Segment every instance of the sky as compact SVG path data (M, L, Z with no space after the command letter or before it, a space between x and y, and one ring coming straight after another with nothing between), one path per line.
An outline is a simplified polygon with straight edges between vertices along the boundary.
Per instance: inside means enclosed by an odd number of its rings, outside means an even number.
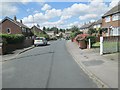
M60 28L71 28L72 26L76 26L80 27L85 23L92 22L101 19L101 16L107 12L109 10L116 5L117 5L119 0L55 0L48 0L50 1L44 0L7 0L2 0L4 1L0 1L0 11L1 15L0 16L0 20L1 20L7 16L11 18L12 18L15 16L16 16L18 21L20 20L24 21L22 22L29 27L31 27L34 25L40 24L39 25L42 29L44 26L47 27L55 27L53 26Z

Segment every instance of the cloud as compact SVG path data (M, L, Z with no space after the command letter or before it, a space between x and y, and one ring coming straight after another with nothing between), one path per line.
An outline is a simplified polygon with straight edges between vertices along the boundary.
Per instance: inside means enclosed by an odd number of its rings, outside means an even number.
M32 21L33 23L33 19L34 16L34 21L36 23L40 24L40 26L46 26L53 27L51 26L65 27L69 27L75 25L76 25L80 26L82 22L83 23L88 22L92 20L97 20L101 18L101 16L109 10L114 3L114 6L116 2L113 0L112 1L109 7L105 2L104 4L103 0L89 0L89 3L85 4L86 3L75 3L69 7L63 9L59 9L51 8L53 7L47 4L43 4L45 5L40 9L44 11L44 13L40 13L36 11L37 12L33 15L33 17L31 17L31 15L30 15L27 17L23 18L23 21L27 24L31 23ZM49 20L51 20L55 18L56 18L56 17L60 19L53 22L49 22ZM73 22L71 23L69 23L70 19L76 18L75 17L79 20L75 21L73 19Z
M80 21L81 20L85 20L90 19L97 18L98 15L96 14L87 14L83 16L79 16Z
M76 16L77 15L87 13L84 11L88 10L88 8L90 7L85 4L79 3L81 4L74 3L76 4L74 4L70 7L64 9L63 12L63 16L70 15L68 16L72 15L70 16ZM67 13L66 14L66 12L67 12Z
M47 4L45 4L42 8L41 10L45 11L51 9L51 6Z
M48 10L45 12L45 16L50 19L52 18L61 16L62 11L59 9L50 9L52 10Z
M2 15L2 16L6 16L15 15L18 13L18 9L15 5L15 3L2 2L1 4L0 2L0 9L1 7L0 12Z
M41 13L37 13L38 11L33 15L29 15L28 17L24 17L23 20L23 22L27 24L28 23L34 22L38 23L42 23L47 21L51 19L56 17L60 17L61 15L61 10L51 9L52 10L48 10L44 13L46 14Z

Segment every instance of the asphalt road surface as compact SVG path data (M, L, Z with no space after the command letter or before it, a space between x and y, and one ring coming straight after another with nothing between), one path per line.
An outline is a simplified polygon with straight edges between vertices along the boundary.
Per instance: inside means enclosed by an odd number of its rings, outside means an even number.
M35 47L35 48L21 54L15 59L10 60L3 63L2 70L2 84L3 88L97 88L97 85L85 74L72 57L68 52L66 47L65 44L65 40L57 40L59 41L55 41L51 42L51 44L47 46L43 46Z

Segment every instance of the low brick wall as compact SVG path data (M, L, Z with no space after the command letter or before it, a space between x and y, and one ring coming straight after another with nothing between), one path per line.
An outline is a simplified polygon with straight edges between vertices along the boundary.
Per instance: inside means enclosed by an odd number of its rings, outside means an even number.
M1 46L0 51L0 55L3 54L7 54L5 53L11 52L17 49L21 49L27 47L31 47L29 46L33 45L33 39L26 39L26 41L25 39L23 43L13 44L1 45L0 48Z
M6 47L6 45L3 45L1 42L0 44L0 55L5 54L7 50Z
M0 43L0 56L2 53L2 43Z
M23 47L28 47L32 45L33 45L33 39L26 39L23 44Z

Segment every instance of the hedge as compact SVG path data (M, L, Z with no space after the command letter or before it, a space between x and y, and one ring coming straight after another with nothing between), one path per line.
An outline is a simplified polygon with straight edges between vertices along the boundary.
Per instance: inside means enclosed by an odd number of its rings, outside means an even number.
M3 38L3 43L6 42L7 44L11 44L22 43L24 41L25 37L24 35L20 34L0 34L0 38ZM6 41L4 41L5 38Z
M89 38L91 40L91 44L95 43L96 41L96 36L87 36L86 38L87 44L89 42Z

